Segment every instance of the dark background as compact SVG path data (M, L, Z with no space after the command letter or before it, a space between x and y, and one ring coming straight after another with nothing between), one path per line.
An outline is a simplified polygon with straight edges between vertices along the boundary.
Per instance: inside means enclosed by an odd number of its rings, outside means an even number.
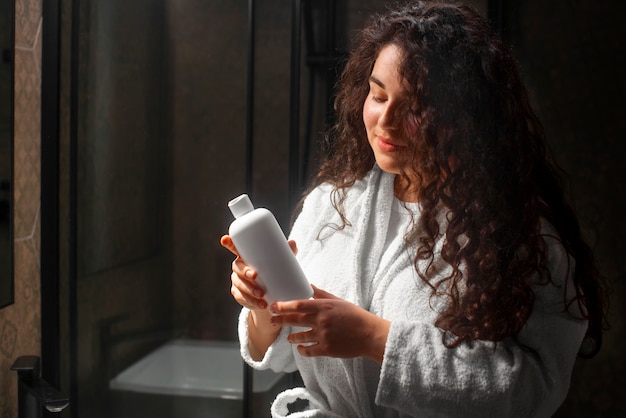
M626 152L626 88L624 55L626 51L625 2L614 0L516 0L503 2L505 15L503 31L518 59L536 111L545 127L550 145L560 165L568 172L573 200L587 238L595 250L601 272L605 276L610 297L610 329L605 333L603 349L595 359L577 361L568 398L559 411L557 417L607 417L622 416L626 410L626 372L624 354L626 347L625 323L626 279L624 260L626 249L624 211L626 196L623 175Z

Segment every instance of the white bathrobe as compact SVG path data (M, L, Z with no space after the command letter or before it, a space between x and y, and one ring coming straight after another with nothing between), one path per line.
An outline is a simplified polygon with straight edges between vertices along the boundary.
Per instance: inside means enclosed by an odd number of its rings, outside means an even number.
M331 186L323 185L314 190L307 198L290 236L299 246L298 258L309 280L318 287L360 306L392 322L381 367L367 358L338 359L326 357L302 357L286 338L291 330L286 326L261 361L254 361L248 352L247 309L242 310L239 320L239 334L243 359L254 368L288 372L299 370L306 388L295 388L279 394L272 407L272 417L348 417L369 418L414 417L549 417L564 400L579 347L586 330L586 321L574 319L563 311L563 288L557 285L537 286L534 311L516 341L510 338L498 343L475 341L450 350L442 344L442 331L433 325L442 301L431 298L431 289L417 276L412 262L413 256L405 246L402 234L388 232L394 198L394 177L375 166L369 174L350 189L344 206L351 226L339 231L327 227L328 223L342 224L331 202ZM568 256L558 241L547 236L550 268L553 280L562 284L573 268L568 269ZM289 412L288 405L299 398L309 400L305 411Z

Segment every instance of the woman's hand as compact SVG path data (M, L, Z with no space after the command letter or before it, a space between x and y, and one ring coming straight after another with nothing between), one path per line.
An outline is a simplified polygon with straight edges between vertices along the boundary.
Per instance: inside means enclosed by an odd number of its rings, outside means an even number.
M367 357L375 361L380 365L382 361L386 342L389 331L390 322L371 313L351 303L313 286L314 290L313 300L300 300L285 302L276 302L269 307L274 316L270 318L272 323L279 326L293 326L309 328L311 330L290 334L288 338L290 343L299 344L298 349L299 353L304 356L325 356L341 358L349 358L361 356Z
M233 297L240 305L253 311L267 308L267 303L263 298L265 294L265 290L256 282L257 276L256 271L246 264L241 258L233 242L229 235L224 235L220 241L221 245L233 253L236 257L232 263L231 286L231 293Z
M232 264L231 285L231 293L234 299L242 306L248 308L251 312L248 318L248 332L250 343L248 346L253 359L260 361L269 347L280 332L281 327L271 323L271 314L267 309L267 303L264 299L265 291L257 282L257 272L252 268L246 264L240 256L230 236L226 235L220 239L221 245L233 253L236 257ZM294 241L289 241L289 244L295 255L297 252L297 248Z
M219 243L237 257L232 263L231 286L231 293L234 299L241 305L253 311L258 310L263 310L267 308L267 304L264 299L265 291L257 282L257 273L253 268L246 264L240 256L232 240L229 235L223 235ZM297 253L297 247L295 241L291 240L288 243L295 255Z

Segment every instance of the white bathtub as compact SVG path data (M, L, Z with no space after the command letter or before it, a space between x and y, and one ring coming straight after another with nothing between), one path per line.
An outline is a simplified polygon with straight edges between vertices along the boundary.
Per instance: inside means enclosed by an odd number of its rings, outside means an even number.
M174 340L162 346L138 361L110 381L112 411L116 417L131 416L174 417L242 417L243 381L243 366L238 344L233 342L198 341L192 340ZM287 376L269 371L255 371L253 373L253 390L252 401L259 417L269 416L269 406L278 391L286 387Z

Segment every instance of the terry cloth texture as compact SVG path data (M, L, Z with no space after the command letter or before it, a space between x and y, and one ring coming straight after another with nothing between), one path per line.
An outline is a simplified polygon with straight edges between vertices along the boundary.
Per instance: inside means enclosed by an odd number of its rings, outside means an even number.
M344 204L349 225L343 229L331 228L342 223L332 204L332 187L321 185L307 197L290 237L296 241L299 249L298 258L309 280L318 287L360 306L391 322L382 367L365 358L340 359L325 357L304 358L286 341L291 329L284 328L261 361L254 361L248 352L247 309L242 309L238 328L243 359L254 368L289 372L299 369L305 385L279 394L272 407L273 417L349 417L372 418L413 417L550 417L563 401L568 390L572 367L586 329L586 321L574 319L564 311L563 294L567 276L573 274L573 262L556 239L552 227L544 225L545 238L549 249L549 266L555 285L537 286L534 311L520 335L500 342L476 341L449 350L442 343L442 331L433 325L445 300L431 297L431 290L416 274L411 254L401 235L387 237L394 198L394 177L375 166L367 176L350 188ZM448 267L440 263L440 273L445 274ZM293 405L303 405L305 410L294 411Z

